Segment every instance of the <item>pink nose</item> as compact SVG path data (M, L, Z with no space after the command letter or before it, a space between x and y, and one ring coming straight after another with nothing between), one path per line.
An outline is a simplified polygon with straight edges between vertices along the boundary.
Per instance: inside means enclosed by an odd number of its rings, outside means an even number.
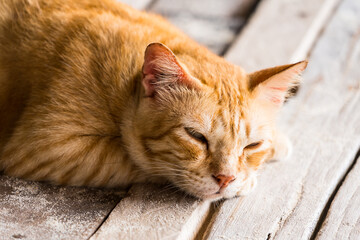
M227 176L220 174L216 176L212 175L212 176L217 182L220 187L220 188L224 188L228 186L229 184L230 183L235 180L235 177L233 176Z

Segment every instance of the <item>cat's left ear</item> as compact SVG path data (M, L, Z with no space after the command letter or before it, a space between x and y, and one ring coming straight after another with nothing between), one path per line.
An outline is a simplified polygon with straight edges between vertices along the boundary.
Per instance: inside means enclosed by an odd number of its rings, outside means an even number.
M305 69L307 65L308 61L304 61L293 64L285 65L267 69L262 70L249 74L249 88L255 98L258 99L263 100L277 107L281 107L285 99L288 94L290 89L298 84L300 79L300 75Z
M145 91L145 96L151 97L155 95L156 91L161 88L167 87L171 87L177 84L185 86L189 88L194 89L200 88L201 84L200 81L190 75L179 62L174 54L168 47L161 43L152 43L147 46L145 51L145 55L143 67L142 71L143 75L142 83L144 87Z

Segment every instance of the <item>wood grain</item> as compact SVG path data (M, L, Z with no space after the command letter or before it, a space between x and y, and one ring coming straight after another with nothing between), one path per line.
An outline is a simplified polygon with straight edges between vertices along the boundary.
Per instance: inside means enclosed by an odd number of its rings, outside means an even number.
M128 196L119 203L106 221L91 239L144 239L192 239L201 225L209 209L210 203L206 202L202 202L176 190L150 184L140 184L132 187Z
M236 36L238 31L243 25L250 10L256 2L256 0L225 0L221 1L215 0L184 0L180 1L176 0L157 0L150 10L166 17L172 23L180 28L191 37L200 43L206 45L209 49L218 54L221 54L234 39Z
M0 176L0 239L87 239L97 228L107 214L119 201L124 193L120 192L95 189L71 187L59 187L37 182L32 182L4 176Z
M225 201L210 225L203 239L308 239L312 234L320 215L330 196L352 162L360 144L360 89L359 82L360 70L358 66L360 59L360 17L360 2L356 0L345 0L337 11L312 52L308 69L298 96L286 105L281 116L281 122L293 141L294 147L294 154L288 162L278 162L267 165L260 174L258 186L255 192L244 198Z
M258 6L256 11L246 26L225 55L228 60L243 67L246 71L254 71L260 69L299 61L305 59L315 40L327 20L340 0L262 0Z
M351 163L360 142L360 83L358 65L360 61L360 26L359 19L360 9L358 0L345 0L311 54L310 63L302 88L297 97L286 106L283 112L281 122L293 140L295 147L293 158L287 162L270 163L261 170L258 188L248 197L229 200L221 204L204 234L203 239L304 239L309 238L326 203L333 190ZM0 239L86 239L100 226L91 239L193 239L209 213L209 203L196 200L178 191L149 184L133 186L126 197L117 205L103 224L102 221L122 197L122 192L80 188L68 188L52 186L0 176ZM340 0L263 0L253 18L226 55L227 59L250 70L298 60L307 56L329 16ZM252 0L202 1L157 0L152 6L152 0L120 0L141 10L151 5L151 10L164 15L198 41L208 46L216 53L221 53L232 42L243 23L248 10L256 2ZM346 179L332 205L324 225L320 230L319 239L346 238L354 239L359 236L359 183L359 162Z
M342 185L331 206L326 219L316 239L322 240L335 239L359 239L360 235L360 175L360 158L358 158L357 163L353 168Z

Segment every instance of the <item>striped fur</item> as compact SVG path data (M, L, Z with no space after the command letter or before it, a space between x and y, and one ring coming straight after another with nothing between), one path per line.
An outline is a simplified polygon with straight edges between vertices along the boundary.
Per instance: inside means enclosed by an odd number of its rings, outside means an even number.
M297 83L299 74L307 67L305 62L265 70L248 75L240 67L232 65L191 40L180 31L158 16L138 11L110 0L7 0L0 3L0 167L6 174L28 179L49 181L58 184L106 187L127 186L132 183L145 181L164 182L168 181L195 196L208 199L228 198L249 192L256 184L256 171L266 159L285 157L289 152L289 141L275 129L276 114L290 87ZM237 179L219 193L219 187L211 176L216 174L234 175ZM192 128L207 138L207 145L188 134L184 128Z

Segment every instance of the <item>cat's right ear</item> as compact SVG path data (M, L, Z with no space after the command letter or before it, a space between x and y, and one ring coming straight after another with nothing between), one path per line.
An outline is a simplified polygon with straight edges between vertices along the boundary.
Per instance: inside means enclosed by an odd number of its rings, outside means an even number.
M166 87L171 87L177 84L183 85L193 89L200 88L201 82L190 75L181 65L177 59L175 55L169 48L164 45L160 43L152 43L147 46L145 51L145 55L144 62L142 70L143 75L142 84L145 90L145 96L149 97L153 97L158 89Z
M276 107L280 107L289 93L289 91L292 87L297 85L300 79L300 75L305 69L307 65L307 61L303 61L294 64L284 65L266 69L255 72L249 75L249 88L255 98L270 103Z

